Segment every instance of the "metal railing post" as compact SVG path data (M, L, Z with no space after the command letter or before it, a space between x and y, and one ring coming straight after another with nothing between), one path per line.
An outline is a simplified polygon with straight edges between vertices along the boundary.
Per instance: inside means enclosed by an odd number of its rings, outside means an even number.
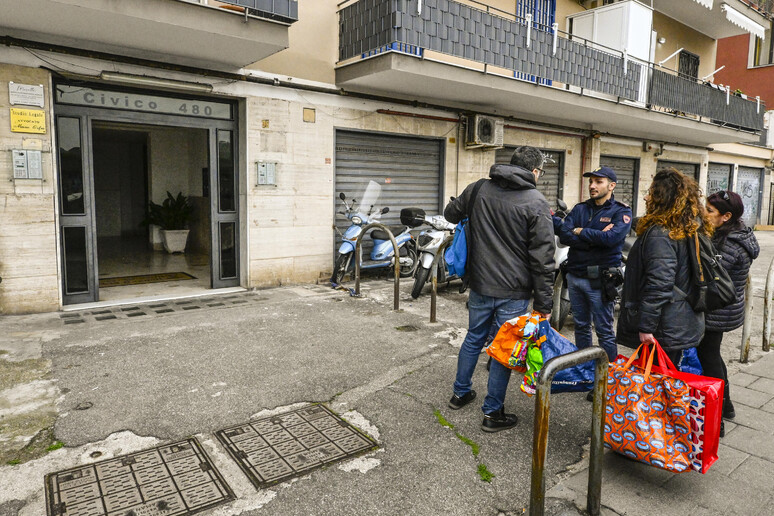
M748 274L745 291L745 296L744 319L742 341L740 353L740 363L747 363L749 358L749 353L752 329L753 298L752 291L752 276Z
M437 276L438 266L440 262L440 257L444 254L446 249L453 241L453 235L449 235L440 246L434 258L431 268L432 279L431 282L432 286L431 293L431 299L430 322L434 324L437 320L436 316L437 296Z
M767 352L770 350L771 336L771 326L772 312L774 308L774 302L772 302L772 296L774 296L774 258L770 265L767 277L764 295L764 317L763 338L762 349Z
M362 240L369 230L373 228L379 228L387 233L393 246L394 254L394 272L395 276L394 283L394 310L399 310L399 292L400 270L400 263L399 248L392 232L385 225L378 223L371 223L364 228L360 233L356 242L355 251L355 295L360 297L360 266L362 250L361 245Z
M549 425L551 384L556 373L564 369L592 360L596 361L596 375L594 389L592 426L587 501L587 511L592 516L599 516L601 508L601 488L605 405L604 398L607 386L608 368L608 357L605 351L598 347L590 347L578 351L557 357L546 363L537 378L537 389L535 405L531 487L529 515L534 516L543 516L545 508L545 466L546 462Z

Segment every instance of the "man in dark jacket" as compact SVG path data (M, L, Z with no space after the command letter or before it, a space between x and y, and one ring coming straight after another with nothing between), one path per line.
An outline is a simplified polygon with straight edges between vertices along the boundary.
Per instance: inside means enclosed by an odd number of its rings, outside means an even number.
M566 278L575 327L575 344L580 350L592 346L592 318L600 346L607 352L610 361L614 361L617 356L614 328L614 304L620 269L624 242L631 228L632 210L627 204L616 201L613 194L617 181L616 173L610 167L602 167L584 174L589 180L589 199L576 205L564 220L554 216L554 228L562 243L570 247L567 264Z
M490 179L468 185L461 195L446 206L443 216L454 224L467 217L469 221L466 232L469 244L467 271L470 287L468 332L460 350L453 396L448 404L451 409L460 409L475 399L476 394L472 388L472 375L493 321L498 327L508 320L528 312L530 298L534 298L532 309L545 315L551 313L554 263L554 243L550 210L544 197L536 188L537 179L542 175L543 154L534 147L523 146L516 149L509 164L494 164L490 170ZM482 425L483 431L494 432L514 427L517 423L517 415L504 413L504 401L511 370L493 360L489 371L488 393L483 405L484 419ZM472 199L477 184L479 190Z

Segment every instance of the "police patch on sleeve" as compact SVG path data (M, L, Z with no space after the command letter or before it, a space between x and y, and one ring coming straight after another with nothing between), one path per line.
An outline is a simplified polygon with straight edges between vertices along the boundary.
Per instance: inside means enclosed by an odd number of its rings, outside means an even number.
M631 217L628 215L623 215L623 221L628 224L629 223L631 222Z

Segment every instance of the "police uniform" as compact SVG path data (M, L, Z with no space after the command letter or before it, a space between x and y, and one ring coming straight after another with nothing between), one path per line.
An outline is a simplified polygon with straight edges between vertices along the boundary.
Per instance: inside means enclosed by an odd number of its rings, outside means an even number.
M606 351L611 361L617 356L614 328L614 298L604 293L604 288L621 264L624 241L631 228L632 212L630 207L612 197L600 206L590 199L576 205L562 222L555 217L555 229L562 243L570 247L567 266L567 282L575 326L575 337L577 348L582 349L592 345L591 325L592 321L601 347ZM583 177L606 177L613 182L617 181L614 171L608 167L602 167L592 172L586 173ZM602 231L610 224L614 225L609 231ZM573 232L577 228L582 228L577 235Z

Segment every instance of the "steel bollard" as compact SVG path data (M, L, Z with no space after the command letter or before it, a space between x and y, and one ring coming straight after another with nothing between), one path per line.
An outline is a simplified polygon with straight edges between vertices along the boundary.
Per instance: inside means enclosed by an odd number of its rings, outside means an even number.
M752 329L753 297L752 280L752 276L748 274L745 291L745 298L744 319L742 341L740 353L740 363L747 363L749 359L749 353Z
M554 358L544 365L537 378L537 389L535 405L530 506L529 516L543 516L545 508L545 466L547 455L551 389L551 384L556 373L564 369L592 360L596 362L596 377L593 390L594 394L592 408L593 409L587 500L587 511L592 516L599 516L601 508L601 491L604 425L605 417L605 407L604 398L606 393L608 372L608 357L606 352L598 347L591 347Z
M431 292L431 305L430 322L434 324L437 320L437 276L438 266L440 262L440 258L443 254L448 246L453 242L453 235L449 235L442 243L437 252L431 265L432 277L431 283L432 287Z
M764 295L764 321L763 336L762 349L767 352L770 350L771 336L771 328L772 312L774 308L774 302L772 302L772 296L774 296L774 258L770 265L767 277Z
M355 253L355 295L360 297L360 268L362 251L361 244L362 239L371 228L379 228L385 231L388 235L393 246L394 252L394 311L399 310L399 288L400 276L399 249L393 234L388 227L380 223L371 223L364 228L360 233L356 242Z

